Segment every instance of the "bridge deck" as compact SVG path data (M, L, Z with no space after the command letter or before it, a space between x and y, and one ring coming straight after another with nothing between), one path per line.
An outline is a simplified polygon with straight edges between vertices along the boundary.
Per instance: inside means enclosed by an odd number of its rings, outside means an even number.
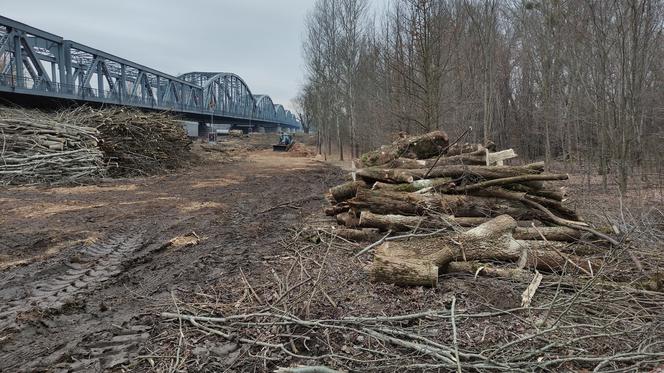
M236 124L297 129L301 127L295 116L280 105L275 105L268 96L253 94L244 80L235 74L216 72L193 72L176 77L113 55L0 16L0 93L5 98L17 101L31 101L34 107L51 102L74 101L82 103L129 106L147 110L168 110L192 120L205 121L210 118L215 121Z

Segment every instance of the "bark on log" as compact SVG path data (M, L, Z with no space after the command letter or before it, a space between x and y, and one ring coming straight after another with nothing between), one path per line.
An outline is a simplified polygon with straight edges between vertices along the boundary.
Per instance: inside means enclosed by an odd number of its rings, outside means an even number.
M592 233L596 236L606 240L614 245L619 246L620 244L614 239L607 235L588 227L588 225L582 221L574 221L559 217L546 207L532 199L527 194L511 191L498 187L476 192L475 195L498 198L506 200L518 201L531 208L538 210L542 213L543 220L552 222L558 225L585 231Z
M446 133L439 131L435 131L424 135L410 137L403 139L399 139L390 145L381 147L380 149L363 154L355 163L359 167L370 167L383 165L395 159L400 158L424 159L434 157L440 154L449 145L449 139Z
M335 235L350 241L357 242L375 242L381 239L382 237L377 231L369 229L349 229L342 228L336 229L333 232Z
M404 158L399 158L387 163L385 167L389 168L408 169L430 168L436 165L436 167L451 165L486 165L486 156L473 154L467 154L448 157L442 157L436 162L437 157L423 160Z
M438 229L448 227L453 224L454 218L450 217L445 218L441 217L414 216L394 215L395 214L384 215L374 214L368 211L362 211L360 217L359 226L365 228L376 228L382 231L405 232L410 231L416 228L433 228ZM449 222L446 222L442 219L449 219Z
M529 174L527 175L522 175L511 177L490 180L460 187L447 188L446 190L444 185L439 188L439 189L444 192L466 193L478 190L489 188L495 186L500 186L510 184L516 184L524 182L533 181L569 180L569 175L563 174Z
M397 169L368 168L367 168L363 168L356 171L355 173L357 177L369 183L375 182L396 183L394 184L405 183L412 183L415 179L412 173L407 170Z
M534 219L539 220L542 214L537 211L528 210L522 204L493 198L488 198L465 195L423 194L403 193L381 190L366 190L360 189L355 198L348 201L349 205L359 211L369 211L373 213L386 215L393 214L399 215L418 216L437 214L451 215L458 217L490 217L503 214L507 214L519 220L529 220Z
M438 267L433 262L419 259L413 259L394 257L384 251L389 247L389 243L384 243L377 249L369 274L370 281L375 282L391 283L408 286L425 286L436 287L438 279Z
M350 212L343 212L345 213L337 214L336 219L338 224L343 225L348 228L355 228L359 226L359 219L354 213Z
M349 205L345 203L341 203L336 205L325 208L324 213L328 216L335 216L342 213L347 212L351 209Z
M526 199L540 204L559 213L561 217L571 220L576 221L583 221L577 212L562 205L562 203L558 201L539 196L534 196L526 194L525 197Z
M445 216L436 215L432 216L410 216L390 214L385 215L377 214L367 211L361 211L359 226L363 228L375 228L385 232L390 230L393 232L405 232L413 230L415 227L433 229L440 229L452 226L469 227L476 227L491 220L491 218L479 217L467 217ZM579 232L571 229L559 227L538 227L549 241L571 241L580 236ZM522 240L541 240L540 236L535 236L531 227L534 221L518 221L519 228L515 231L515 239Z
M446 154L448 156L456 156L458 155L486 151L486 149L483 145L479 144L473 144L466 143L462 144L455 144L450 146Z
M546 240L551 241L573 242L579 240L583 234L578 230L566 227L549 227L527 228L518 227L514 233L514 238L518 240L542 240L542 234Z
M451 261L484 260L495 260L515 262L523 261L528 267L554 271L559 269L576 267L586 272L596 270L600 264L572 255L565 255L555 248L554 244L543 242L518 241L513 239L512 233L517 227L516 221L508 216L501 216L455 237L455 242L437 238L429 239L427 244L423 239L416 242L396 242L384 244L376 255L375 260L369 268L372 277L398 285L403 278L402 273L407 273L405 285L412 285L431 286L431 263L437 268L447 266ZM412 251L416 244L415 250L421 250L421 247L434 247L438 250L424 257L421 253ZM393 275L394 270L400 271Z
M533 276L533 273L527 270L515 268L502 268L493 266L489 264L473 261L471 262L450 262L444 269L445 273L466 273L474 275L478 274L490 277L495 277L508 279L521 282L530 282Z
M377 190L385 190L410 193L418 191L423 189L440 187L447 186L452 182L452 178L440 178L436 179L430 179L416 180L410 183L404 184L394 184L379 182L374 183L372 189Z
M545 162L536 162L534 163L528 164L524 167L540 172L544 172L545 170Z
M430 170L426 168L416 169L398 169L366 168L357 170L356 175L366 181L379 181L389 183L408 183L418 179L424 179L424 175L428 179L440 178L444 177L459 178L465 176L469 177L474 176L485 180L500 179L519 176L539 174L541 172L529 168L525 166L480 166L450 165L446 166L435 167Z
M525 166L457 166L452 165L450 166L434 167L428 175L428 178L449 177L458 178L464 176L477 176L481 178L489 180L494 179L498 179L540 173L540 171L529 168ZM421 178L429 171L428 170L411 170L414 178Z
M505 188L513 191L526 193L532 195L538 196L546 198L560 202L564 202L568 197L567 193L566 188L563 187L555 189L539 189L530 187L527 185L519 183L520 184L509 184L504 186Z
M361 211L368 211L379 214L387 214L410 215L420 216L432 213L440 213L450 215L458 215L454 213L470 208L475 208L482 206L489 211L496 208L496 200L459 195L441 195L439 194L429 195L410 193L402 193L380 190L359 190L355 198L348 201L349 205L354 208Z
M517 224L516 220L506 215L502 215L464 233L464 237L469 238L486 240L504 236L511 233L517 228Z
M347 200L351 198L355 197L358 189L363 188L367 188L367 184L362 181L352 181L337 186L330 189L330 193L336 202L339 203Z
M538 206L542 206L548 209L545 211L539 210L545 213L541 217L548 221L552 221L559 225L566 225L559 222L562 221L566 221L567 223L578 224L584 224L576 212L564 206L558 201L552 200L537 196L530 196L525 193L513 192L507 190L499 187L489 187L491 188L482 189L471 192L473 195L506 200L519 201L529 207L533 202ZM555 221L551 216L556 217L560 221ZM553 212L557 213L554 216Z
M503 278L523 282L528 282L533 278L533 273L527 270L515 268L506 268L496 267L490 264L474 261L470 262L451 262L444 269L446 273L466 273L474 275L478 274L493 277ZM607 280L594 280L594 286L610 289L617 289L640 292L641 291L648 291L661 292L664 288L664 279L661 274L656 274L638 281L618 282ZM591 277L585 278L560 278L560 276L549 276L545 275L545 279L553 283L559 283L576 287L579 283L590 281Z

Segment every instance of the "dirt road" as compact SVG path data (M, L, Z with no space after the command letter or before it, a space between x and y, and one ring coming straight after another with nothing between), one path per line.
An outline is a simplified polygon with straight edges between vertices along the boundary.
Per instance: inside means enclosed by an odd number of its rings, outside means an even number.
M237 273L240 269L249 270L263 258L279 251L278 241L304 216L321 210L323 190L339 182L341 171L309 159L288 157L270 152L254 152L241 161L224 165L209 163L169 176L113 181L91 186L53 188L33 187L12 187L0 191L0 284L0 371L94 371L116 369L130 362L156 325L162 321L155 316L160 308L172 304L172 290L193 291L225 276ZM167 246L167 242L175 237L193 233L201 239L197 245L188 247Z

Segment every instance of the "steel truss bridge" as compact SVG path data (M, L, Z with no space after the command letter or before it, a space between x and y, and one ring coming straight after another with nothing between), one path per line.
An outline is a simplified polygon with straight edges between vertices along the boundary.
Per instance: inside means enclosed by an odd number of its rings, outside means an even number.
M17 103L28 103L32 106L60 104L73 101L95 105L122 105L148 110L172 111L185 119L206 123L228 123L236 127L293 130L300 128L299 122L293 114L282 106L274 103L268 95L254 95L240 76L227 72L191 72L176 77L93 48L81 44L4 17L0 16L0 95L7 100Z

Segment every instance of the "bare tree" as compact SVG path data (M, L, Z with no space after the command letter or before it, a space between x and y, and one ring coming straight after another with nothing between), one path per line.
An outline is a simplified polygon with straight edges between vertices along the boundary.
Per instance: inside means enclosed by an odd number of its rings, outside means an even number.
M577 160L569 164L602 174L605 186L614 177L626 191L631 174L643 173L643 167L662 167L652 159L661 159L662 127L664 123L664 0L598 0L576 1L548 0L394 0L384 13L371 16L366 0L317 0L308 18L304 46L307 74L303 103L310 120L327 145L326 154L331 152L333 142L342 158L344 149L349 147L352 156L389 139L398 131L416 133L442 128L452 133L459 133L469 126L482 129L471 134L475 141L494 141L517 148L520 153L531 159L543 158L549 166L557 160Z

